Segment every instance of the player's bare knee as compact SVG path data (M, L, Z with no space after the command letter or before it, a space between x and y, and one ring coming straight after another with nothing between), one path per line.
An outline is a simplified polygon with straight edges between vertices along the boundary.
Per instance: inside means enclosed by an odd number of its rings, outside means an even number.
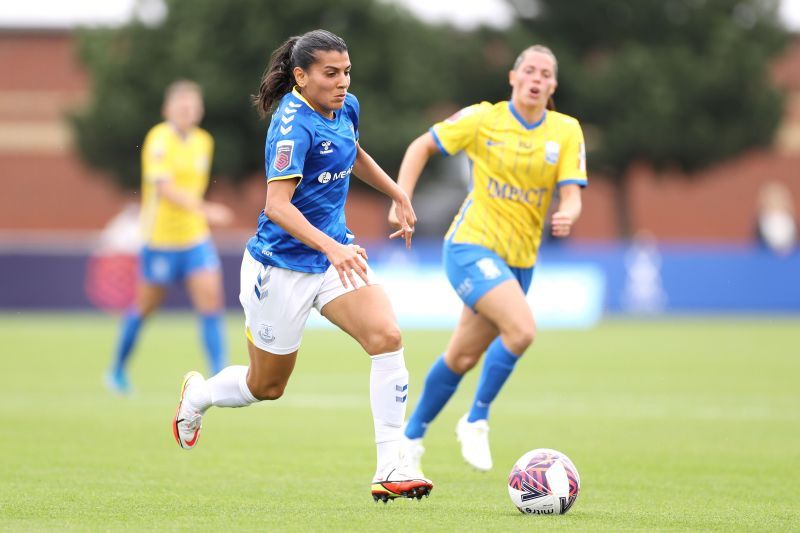
M509 332L503 339L504 343L507 343L506 348L516 354L521 355L534 343L536 332L535 327L521 327Z
M151 315L157 310L158 306L156 305L147 305L139 308L138 310L140 318L145 319Z
M402 348L402 336L398 326L396 324L389 327L381 328L370 333L362 343L363 346L367 352L372 355L387 353L396 351Z
M222 313L222 305L217 303L212 304L198 305L196 307L197 312L204 315L214 315Z
M459 375L463 375L476 366L479 361L482 354L478 353L470 353L464 352L462 353L445 355L446 363L451 370Z
M261 401L276 400L280 398L283 394L285 389L285 384L267 384L255 387L255 390L251 390L251 392L255 398Z

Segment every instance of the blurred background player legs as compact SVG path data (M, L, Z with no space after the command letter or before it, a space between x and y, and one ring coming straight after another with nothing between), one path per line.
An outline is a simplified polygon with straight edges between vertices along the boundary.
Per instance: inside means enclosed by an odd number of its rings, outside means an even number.
M142 270L137 292L137 302L124 318L111 367L106 376L106 384L109 389L120 394L130 393L131 389L127 371L127 367L143 324L150 315L159 308L166 294L168 286L183 280L194 308L200 315L201 342L205 351L211 376L224 368L227 360L224 333L224 299L219 257L211 242L207 241L188 250L180 251L162 251L145 248L141 254Z
M127 373L127 365L139 335L142 324L146 317L160 305L166 292L166 288L159 285L152 284L142 279L137 286L136 304L128 312L123 319L120 332L111 367L106 374L105 383L109 390L121 394L126 394L131 392L130 382Z
M227 365L226 348L224 333L224 295L221 270L218 256L214 252L212 266L201 268L189 274L186 280L186 288L195 310L199 313L202 342L206 354L208 367L210 374L214 375Z

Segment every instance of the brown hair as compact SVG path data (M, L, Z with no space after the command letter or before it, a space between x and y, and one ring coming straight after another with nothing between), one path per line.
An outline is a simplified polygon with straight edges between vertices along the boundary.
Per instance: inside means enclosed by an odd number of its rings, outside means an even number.
M267 117L275 103L291 90L297 82L294 78L293 70L296 66L306 70L316 61L316 55L317 50L347 52L347 45L342 38L325 30L318 29L306 33L300 36L292 36L272 52L268 65L262 76L258 94L252 95L251 100L262 118Z
M191 80L185 79L180 79L172 82L165 90L164 102L168 101L177 94L184 92L194 92L202 97L202 90L199 84Z

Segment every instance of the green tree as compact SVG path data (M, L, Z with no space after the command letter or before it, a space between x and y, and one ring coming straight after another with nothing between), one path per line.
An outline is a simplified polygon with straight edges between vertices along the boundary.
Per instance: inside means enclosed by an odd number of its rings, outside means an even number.
M768 145L782 114L782 96L769 84L768 63L783 47L788 37L777 19L778 0L583 0L579 2L559 0L510 0L520 14L520 25L514 32L516 41L533 35L551 46L559 59L559 89L555 99L560 109L579 117L586 130L590 165L612 178L617 194L619 222L623 235L631 232L625 183L626 172L632 162L647 161L659 169L669 165L692 171L752 147Z
M92 165L110 172L123 187L136 188L139 183L139 146L147 130L159 121L164 88L176 78L190 78L202 84L207 112L203 124L216 138L215 173L237 181L263 168L263 145L267 124L259 121L248 97L257 89L271 51L290 36L321 27L343 36L348 43L353 68L351 89L360 99L362 110L362 143L388 171L396 170L408 142L427 127L431 119L422 112L449 98L459 80L445 73L456 57L476 48L465 34L443 28L428 26L390 4L368 0L286 2L275 0L237 0L229 3L212 0L167 0L168 16L154 27L136 21L117 29L86 29L79 32L78 52L90 75L92 100L86 108L72 117L80 154Z

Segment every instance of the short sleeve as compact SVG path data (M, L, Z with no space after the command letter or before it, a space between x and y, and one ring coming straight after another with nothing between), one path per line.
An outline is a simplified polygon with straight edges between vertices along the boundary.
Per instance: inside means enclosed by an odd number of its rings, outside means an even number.
M149 132L146 137L142 149L142 173L144 181L150 183L155 183L159 181L170 181L173 177L173 172L170 164L169 143L169 130L156 127Z
M576 184L585 188L588 184L586 168L585 143L581 128L577 120L572 119L567 126L567 135L562 155L559 162L557 185L560 186L570 184Z
M432 134L440 151L445 155L452 155L466 148L475 137L476 130L482 119L482 115L487 111L491 110L492 106L489 102L483 102L462 109L450 117L432 126L429 130Z
M312 144L313 135L308 125L303 122L307 117L299 113L289 104L284 104L286 108L272 116L273 124L270 129L265 149L265 158L267 178L268 181L296 178L302 178L306 156ZM295 113L290 112L294 109Z

